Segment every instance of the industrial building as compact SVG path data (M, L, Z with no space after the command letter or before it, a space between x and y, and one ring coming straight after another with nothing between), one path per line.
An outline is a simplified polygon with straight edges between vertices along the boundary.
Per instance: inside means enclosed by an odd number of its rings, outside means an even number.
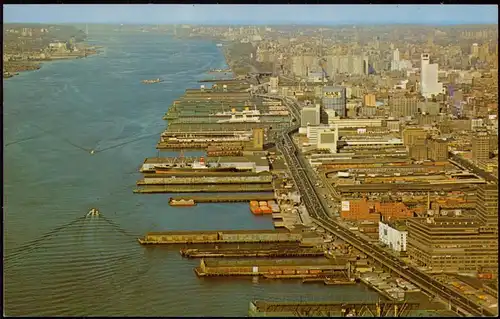
M424 128L418 127L407 127L402 131L403 144L408 147L414 145L421 144L422 140L426 138L428 133L427 132Z
M404 219L406 219L413 216L413 212L402 202L383 202L367 200L365 197L360 199L351 199L342 201L341 208L341 213L340 215L342 219L354 221L367 221L378 222L382 220L388 222Z
M313 107L304 107L301 111L301 127L314 126L316 126L320 124L320 106L321 105L317 104Z
M331 109L335 111L340 117L346 117L346 89L343 87L324 87L323 90L322 104L325 109Z
M436 162L440 162L447 161L448 157L448 143L446 139L440 138L432 138L427 140L428 150L428 159L432 160Z
M402 252L406 251L407 242L407 238L408 232L405 224L396 222L379 221L379 242L387 246L392 250L396 252Z
M492 267L498 268L498 236L493 232L484 231L480 228L481 222L474 218L464 217L429 217L427 218L412 218L407 221L408 231L408 239L407 246L408 256L419 265L430 268L434 270L442 270L455 272L468 273L482 272L482 267L490 269Z
M332 153L336 153L337 151L337 142L339 138L338 133L338 129L339 128L335 127L331 130L325 131L320 132L318 135L318 140L317 145L318 149L324 149L328 150Z

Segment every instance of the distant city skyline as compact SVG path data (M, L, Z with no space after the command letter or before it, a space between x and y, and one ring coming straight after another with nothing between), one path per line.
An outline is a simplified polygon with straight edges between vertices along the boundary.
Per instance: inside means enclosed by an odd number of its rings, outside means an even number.
M498 10L497 5L157 5L153 4L149 5L49 5L3 5L4 23L91 23L100 24L269 24L292 24L327 25L350 24L366 25L371 24L419 24L442 25L465 24L498 24Z

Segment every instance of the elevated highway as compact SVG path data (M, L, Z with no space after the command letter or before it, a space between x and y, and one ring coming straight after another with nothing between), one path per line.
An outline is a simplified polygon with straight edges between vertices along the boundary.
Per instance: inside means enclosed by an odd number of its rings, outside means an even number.
M379 247L368 244L356 235L342 226L334 220L329 217L324 203L321 199L313 185L310 174L307 174L307 164L298 155L298 150L293 141L290 135L298 130L299 126L295 125L289 129L281 132L281 136L277 139L276 146L280 149L289 168L293 179L298 189L311 217L315 222L326 230L350 244L360 251L364 253L385 266L403 278L413 283L419 287L425 292L432 296L436 296L448 302L452 310L463 315L470 316L495 316L492 312L473 302L459 293L452 290L425 273L412 266L408 266L404 263L396 258L388 255ZM299 105L290 105L290 109L294 110ZM292 104L288 101L287 105Z

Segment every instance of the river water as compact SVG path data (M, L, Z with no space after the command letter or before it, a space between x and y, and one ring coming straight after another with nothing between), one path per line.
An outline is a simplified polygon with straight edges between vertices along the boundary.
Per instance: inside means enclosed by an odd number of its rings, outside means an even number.
M139 177L138 168L146 157L156 156L155 145L166 123L161 119L173 100L182 95L186 88L195 87L207 69L226 67L222 54L213 42L177 40L162 35L147 33L112 33L92 34L96 44L106 46L102 54L85 59L45 63L40 70L21 74L4 82L4 164L5 314L10 315L57 315L78 316L101 315L192 316L246 316L250 300L376 300L377 294L362 286L337 287L301 284L295 281L270 281L246 279L198 279L192 270L200 261L183 259L175 249L141 247L135 240L148 231L173 230L252 229L272 229L269 217L256 217L250 213L246 204L208 204L190 208L173 208L168 205L169 194L141 195L131 193ZM104 218L84 218L91 207L98 207ZM144 86L140 80L162 77L166 82Z

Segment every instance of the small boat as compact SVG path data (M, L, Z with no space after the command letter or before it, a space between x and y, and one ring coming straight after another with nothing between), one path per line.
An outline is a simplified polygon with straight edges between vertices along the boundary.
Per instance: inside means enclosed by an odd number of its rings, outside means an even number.
M155 79L149 80L142 80L141 82L145 84L151 84L163 82L163 80L159 78Z

